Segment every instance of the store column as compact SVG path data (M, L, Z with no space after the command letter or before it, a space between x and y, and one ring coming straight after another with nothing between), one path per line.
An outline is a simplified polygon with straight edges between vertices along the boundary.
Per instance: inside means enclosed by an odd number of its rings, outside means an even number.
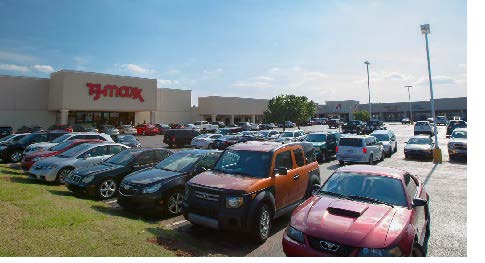
M216 122L216 119L217 115L212 115L211 117L212 119L211 120L212 122Z
M68 114L69 110L60 110L59 126L60 125L67 125L68 123Z
M230 124L233 125L234 125L234 115L230 115Z
M151 124L155 124L155 113L156 112L152 111L150 113L150 122Z
M251 117L251 123L256 123L256 117L257 116L253 115Z

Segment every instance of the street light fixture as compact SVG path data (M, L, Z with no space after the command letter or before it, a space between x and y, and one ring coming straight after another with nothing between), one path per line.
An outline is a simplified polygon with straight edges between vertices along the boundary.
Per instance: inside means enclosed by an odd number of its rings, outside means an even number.
M412 119L412 104L410 96L410 88L414 86L409 85L404 87L407 87L408 91L409 106L410 108L410 114L409 118L411 123L413 122Z
M370 117L372 120L372 116L371 99L370 86L369 69L370 62L366 61L363 63L366 64L367 69L368 85L368 95L369 111Z
M442 159L442 157L441 150L439 149L437 133L436 118L435 114L434 99L431 74L430 59L428 41L428 34L430 34L430 28L429 24L423 24L425 25L420 25L421 31L425 36L426 44L427 59L428 67L428 73L430 89L431 101L431 110L433 121L434 127L435 147L433 151L434 162L437 163L441 163Z

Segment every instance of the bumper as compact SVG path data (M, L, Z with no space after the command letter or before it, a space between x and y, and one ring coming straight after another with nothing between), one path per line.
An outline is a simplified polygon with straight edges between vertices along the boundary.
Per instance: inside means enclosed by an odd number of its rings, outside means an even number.
M300 243L288 237L286 230L285 231L282 241L283 250L286 256L291 257L336 257L340 255L330 253L317 250L312 248L309 243L308 239L305 235L305 243ZM347 256L357 256L359 249L355 249Z
M142 211L163 211L163 200L160 196L150 195L125 195L120 192L118 198L117 203L124 208L131 210Z
M32 168L28 171L31 175L36 177L36 179L44 181L49 181L47 182L55 181L57 176L58 170L56 169L49 169L43 170L45 169L39 170Z
M357 163L361 162L365 163L369 161L369 156L362 155L356 156L348 156L340 154L337 154L336 157L337 160L340 161L349 162L353 162Z
M67 180L66 181L66 187L72 192L85 195L94 196L96 195L96 185L86 185L73 183Z
M448 149L448 152L449 156L458 157L467 157L467 150L461 149Z
M405 155L412 157L430 158L434 156L433 155L432 150L431 152L423 151L418 151L414 150L416 151L404 151Z
M24 171L29 171L33 165L35 163L31 160L28 161L22 160L20 164L21 169Z

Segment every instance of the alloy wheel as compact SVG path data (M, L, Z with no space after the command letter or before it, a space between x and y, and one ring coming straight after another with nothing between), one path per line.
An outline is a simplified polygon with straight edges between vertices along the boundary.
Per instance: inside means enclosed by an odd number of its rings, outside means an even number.
M66 178L70 176L72 172L72 169L68 168L65 168L61 170L58 174L58 182L60 183L64 183Z
M107 180L106 180L100 185L99 192L100 196L105 199L111 198L115 193L117 188L116 182L114 180L110 179Z
M317 193L318 193L318 190L319 192L321 186L319 185L321 184L315 183L312 185L312 191L311 189L312 193L311 191L312 195L313 195Z
M167 208L168 206L168 211L172 214L178 214L181 212L182 206L182 202L183 196L181 192L176 192L172 194L171 194L168 201Z
M14 162L20 162L22 157L22 153L20 151L16 151L12 153L10 157L13 163Z
M321 157L321 162L325 162L326 160L326 156L325 152L322 152Z
M369 165L373 165L374 163L373 157L372 153L369 157Z
M260 221L260 234L262 238L265 238L269 236L270 226L270 214L268 210L266 209L264 209L261 214Z

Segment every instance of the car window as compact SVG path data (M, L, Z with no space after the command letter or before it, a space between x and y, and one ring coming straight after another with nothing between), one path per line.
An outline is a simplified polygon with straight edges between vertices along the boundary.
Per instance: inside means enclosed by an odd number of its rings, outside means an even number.
M140 154L140 155L136 157L136 163L139 165L144 165L149 164L154 162L153 157L154 159L153 151L146 151Z
M96 157L103 156L107 154L107 146L99 146L92 149L85 153L90 155L90 157Z
M100 139L98 138L102 136L94 135L84 135L84 137L83 135L84 139Z
M306 162L309 163L316 162L317 160L316 161L315 151L313 147L311 149L307 151L308 150L305 150L305 154Z
M367 146L372 146L373 144L373 142L371 138L367 138L365 139L366 145Z
M327 141L330 142L336 142L336 136L333 134L329 134L327 137Z
M362 139L358 138L341 138L339 142L339 146L347 146L358 147L362 147Z
M275 163L275 167L276 169L281 168L291 169L293 168L293 164L291 156L291 151L288 150L280 153L276 156Z
M295 158L296 163L298 167L301 167L305 165L304 161L303 150L301 149L297 149L293 150L293 151Z
M113 145L109 146L109 154L116 154L120 152L125 149L123 146L117 145Z
M195 169L196 171L201 167L205 168L207 170L213 169L215 164L217 161L220 155L221 154L212 153L214 154L209 154L201 158L201 159L198 163Z
M170 155L170 152L169 151L159 150L155 150L154 153L155 157L153 158L155 158L155 162L159 162L166 158Z
M404 175L404 179L406 186L406 191L408 196L410 200L413 200L416 195L417 187L416 183L412 177L411 178L410 174L406 174Z

